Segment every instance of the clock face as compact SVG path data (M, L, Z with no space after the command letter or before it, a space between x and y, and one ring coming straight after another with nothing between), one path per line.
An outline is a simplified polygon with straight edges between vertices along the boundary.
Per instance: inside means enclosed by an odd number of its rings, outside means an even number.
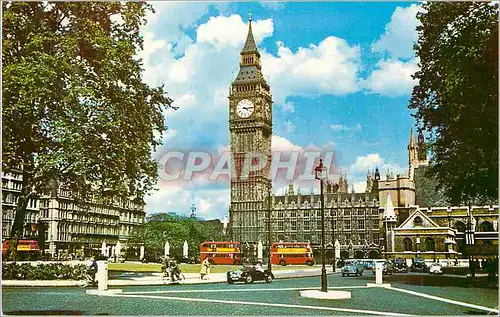
M239 117L243 118L247 118L252 114L254 110L254 107L253 102L247 99L244 99L240 101L239 102L237 105L236 111Z
M265 113L265 117L269 119L271 116L271 111L269 103L266 102L265 105L264 109Z

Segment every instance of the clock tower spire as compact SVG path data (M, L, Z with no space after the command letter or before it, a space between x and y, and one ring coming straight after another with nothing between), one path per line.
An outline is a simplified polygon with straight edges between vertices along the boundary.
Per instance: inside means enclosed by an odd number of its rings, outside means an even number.
M272 112L272 97L270 88L263 76L260 55L253 35L251 14L249 14L248 34L240 55L239 71L230 88L229 98L229 119L230 143L235 173L231 179L230 223L233 239L242 242L257 242L265 237L264 216L267 209L264 203L271 185L269 174L271 158ZM244 175L245 167L263 164L266 159L264 168ZM261 158L255 158L256 154Z

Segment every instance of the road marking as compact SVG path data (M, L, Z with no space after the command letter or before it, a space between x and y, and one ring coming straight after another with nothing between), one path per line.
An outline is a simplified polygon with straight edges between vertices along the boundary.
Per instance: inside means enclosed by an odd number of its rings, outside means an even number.
M445 302L457 305L473 308L486 311L495 313L499 314L499 310L497 309L477 305L463 302L440 297L417 292L404 289L397 288L392 287L386 289L391 289L397 291L414 295L439 301Z
M252 292L275 291L282 291L305 290L313 290L321 288L307 287L300 288L261 288L249 289L247 288L243 289L237 288L239 289L232 289L198 290L165 290L157 291L135 292L126 292L126 294L149 294L172 293L208 293L215 292L213 293L220 292ZM348 289L365 288L369 288L366 286L345 286L343 287L328 287L328 289Z
M121 294L115 294L103 295L101 296L116 297L122 297L145 298L153 299L172 300L186 301L201 302L207 302L227 304L237 304L248 305L261 306L280 307L317 310L336 311L347 312L359 314L368 314L390 316L413 316L408 314L387 312L379 311L363 310L343 308L326 307L314 306L302 305L280 304L267 303L255 302L231 301L223 300L205 299L193 298L171 297L156 296L150 295L128 295L123 293Z

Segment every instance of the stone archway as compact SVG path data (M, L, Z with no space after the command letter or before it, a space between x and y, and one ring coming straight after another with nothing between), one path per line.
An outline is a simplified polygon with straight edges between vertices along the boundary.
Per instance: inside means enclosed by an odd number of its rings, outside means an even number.
M479 232L494 232L493 225L490 221L483 221L479 226Z
M345 251L341 251L340 253L340 257L343 259L348 259L349 257L349 252L344 250Z
M354 252L354 258L357 259L363 259L364 257L364 252L360 250L358 250Z
M371 259L378 259L380 256L379 252L376 250L370 250L368 253L368 258Z
M453 226L459 233L464 233L466 229L466 226L464 222L460 221L456 221Z

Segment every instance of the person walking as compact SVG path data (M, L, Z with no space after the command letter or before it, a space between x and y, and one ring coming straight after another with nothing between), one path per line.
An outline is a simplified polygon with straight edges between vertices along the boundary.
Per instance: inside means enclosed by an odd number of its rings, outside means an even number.
M201 266L200 275L200 279L204 280L206 276L208 279L208 275L210 274L210 262L208 257L204 259Z

